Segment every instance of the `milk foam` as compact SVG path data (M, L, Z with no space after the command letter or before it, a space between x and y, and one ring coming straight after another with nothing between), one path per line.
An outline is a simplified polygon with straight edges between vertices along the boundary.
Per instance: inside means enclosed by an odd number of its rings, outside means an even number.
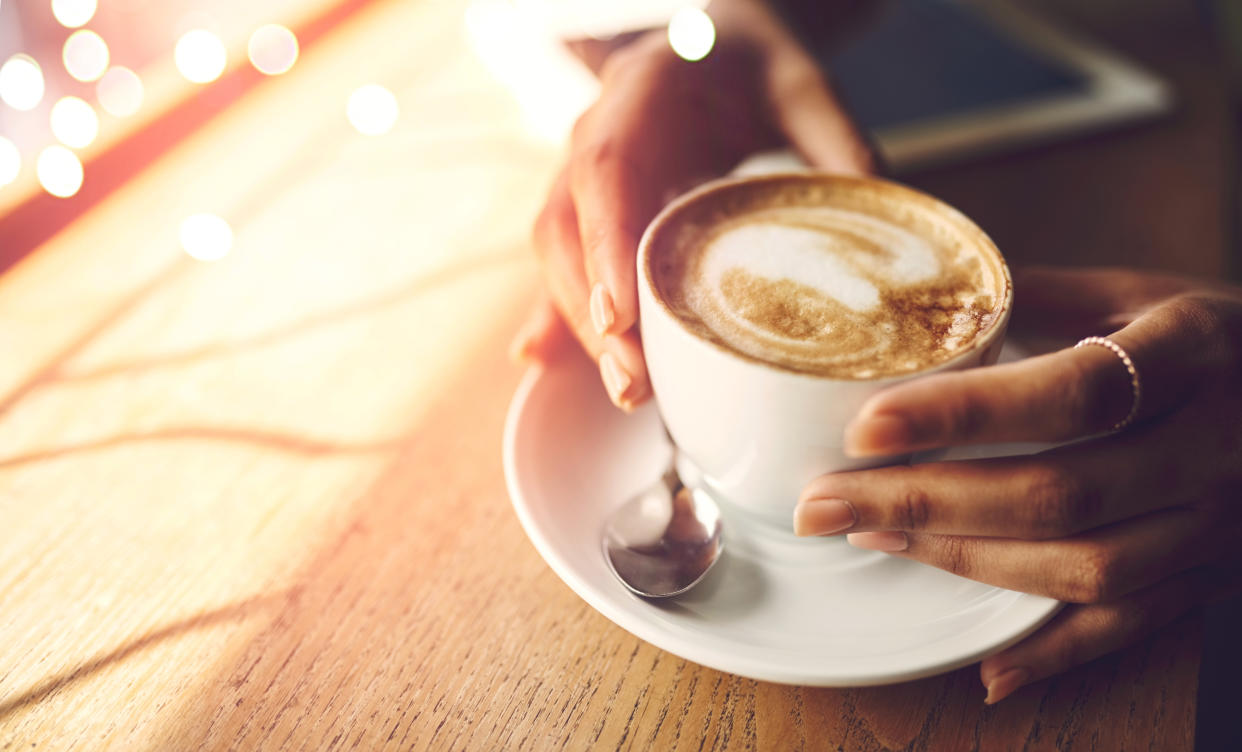
M794 370L844 378L876 378L919 370L950 358L967 347L995 321L1006 284L999 259L981 250L977 238L970 238L935 214L919 213L900 200L881 201L865 196L858 201L787 190L750 197L750 204L733 204L683 225L665 252L657 286L672 310L693 329L716 342L756 360Z
M880 304L879 292L875 285L854 272L844 260L833 256L831 246L837 244L836 239L819 231L776 224L753 224L727 230L708 244L703 251L701 277L706 292L714 296L723 308L728 308L720 289L722 278L727 270L743 270L755 276L773 279L791 279L811 287L855 310L869 310Z

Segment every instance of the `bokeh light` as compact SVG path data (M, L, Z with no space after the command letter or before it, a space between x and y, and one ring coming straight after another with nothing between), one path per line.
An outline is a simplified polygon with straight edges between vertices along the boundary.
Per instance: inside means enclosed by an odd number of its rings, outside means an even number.
M20 171L21 165L21 158L20 153L15 144L6 138L0 136L0 188L14 182Z
M299 47L296 36L288 29L275 23L259 27L251 36L248 43L248 57L256 69L267 75L280 75L291 69L298 57Z
M688 61L701 60L709 54L715 43L716 31L713 23L708 15L703 10L693 7L688 7L675 12L668 25L668 38L670 46L677 55Z
M224 219L214 214L202 213L189 216L182 222L179 235L181 244L186 253L197 260L206 261L216 261L227 255L231 249L233 240L232 229Z
M138 75L128 68L118 66L112 68L101 78L96 87L96 91L101 107L110 114L117 117L124 117L134 114L141 106L144 95L144 87Z
M84 148L95 140L99 130L99 119L93 108L85 101L76 97L69 96L60 99L53 105L50 115L51 130L57 139L67 146L74 148Z
M64 146L56 145L45 148L39 155L36 167L37 176L40 183L49 194L63 198L71 197L79 191L83 182L84 173L82 164L74 153Z
M197 29L186 33L177 42L174 53L175 63L179 72L189 81L202 84L209 83L217 79L225 70L227 63L227 55L225 46L218 36L207 30Z
M53 14L58 22L69 28L77 28L89 22L97 10L97 0L52 0L51 6Z
M75 32L66 40L63 50L63 62L66 69L73 78L83 82L93 82L100 78L108 68L109 60L109 50L105 41L94 31L82 29Z
M396 98L388 89L376 84L368 84L357 89L350 95L347 106L347 116L350 123L360 132L366 135L381 135L390 131L399 116L399 108Z
M17 54L9 58L0 68L0 99L16 110L27 111L36 107L42 99L45 86L41 69L33 59L23 54Z

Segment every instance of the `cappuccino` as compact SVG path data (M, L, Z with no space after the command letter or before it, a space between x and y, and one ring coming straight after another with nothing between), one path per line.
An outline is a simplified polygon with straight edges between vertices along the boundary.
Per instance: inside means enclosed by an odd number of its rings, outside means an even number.
M846 380L884 379L929 369L967 351L1001 319L1010 291L1003 260L987 236L962 214L925 194L889 182L808 175L783 175L740 181L705 193L679 207L676 218L654 227L643 271L661 305L700 338L744 358L788 371Z

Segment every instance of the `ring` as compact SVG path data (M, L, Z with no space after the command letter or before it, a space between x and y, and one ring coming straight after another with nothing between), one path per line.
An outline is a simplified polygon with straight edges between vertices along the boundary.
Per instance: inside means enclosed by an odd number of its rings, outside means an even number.
M1124 349L1109 338L1097 336L1090 336L1079 341L1073 348L1077 349L1089 345L1097 345L1105 348L1118 356L1129 375L1132 393L1132 403L1128 414L1112 427L1111 431L1119 431L1130 425L1138 414L1142 395L1140 378L1137 370L1130 356Z

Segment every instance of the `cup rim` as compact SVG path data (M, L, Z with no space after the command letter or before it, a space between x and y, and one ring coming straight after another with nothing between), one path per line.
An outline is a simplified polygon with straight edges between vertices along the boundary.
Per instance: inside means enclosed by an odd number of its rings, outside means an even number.
M965 214L951 205L929 194L901 183L883 178L848 176L816 171L787 171L759 175L722 177L702 184L674 199L661 209L646 227L640 239L636 261L639 282L663 316L670 320L682 335L728 358L732 363L799 381L878 384L893 383L952 369L963 361L993 345L1005 332L1013 308L1014 292L1012 276L1005 258L989 235ZM743 356L732 349L701 336L690 328L670 308L658 293L650 263L650 249L656 234L687 206L701 200L704 196L729 190L736 185L786 181L813 182L830 182L863 186L883 186L885 190L893 190L937 211L958 222L977 235L982 247L988 249L998 261L1005 288L1001 310L992 326L965 349L948 359L926 368L904 373L874 378L852 378L826 375L794 370Z

